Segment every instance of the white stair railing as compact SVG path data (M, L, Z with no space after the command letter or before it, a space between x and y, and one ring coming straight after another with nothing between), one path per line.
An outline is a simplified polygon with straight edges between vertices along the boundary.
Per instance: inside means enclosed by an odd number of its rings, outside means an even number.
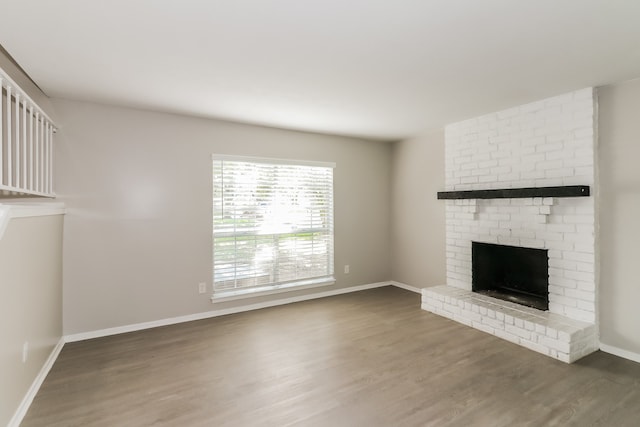
M48 197L55 197L53 186L53 135L56 131L55 125L43 110L0 68L0 196L25 195Z

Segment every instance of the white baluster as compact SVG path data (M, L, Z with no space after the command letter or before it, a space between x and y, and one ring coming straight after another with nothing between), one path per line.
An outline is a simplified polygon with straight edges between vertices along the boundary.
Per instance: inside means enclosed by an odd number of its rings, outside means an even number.
M3 107L2 98L3 80L0 76L0 186L2 186L4 182L4 163L3 154L4 148L3 150L4 145L3 122Z
M36 113L35 130L35 151L34 155L35 159L35 180L34 191L40 191L40 138L39 113Z
M22 143L22 173L21 188L26 189L28 188L27 183L27 174L28 170L27 159L27 100L23 100L22 121L23 128L22 135L23 140Z
M15 187L20 187L21 169L21 146L20 123L20 94L16 92L15 97Z
M49 133L49 187L48 194L53 195L54 191L53 190L54 175L53 168L53 159L54 155L53 150L53 137L54 129L52 124L50 122Z
M49 143L49 129L50 125L47 121L45 124L44 155L44 182L43 193L49 193L50 174L49 169L49 155L50 157L49 148L50 148Z
M12 96L11 91L11 87L7 85L7 184L9 187L13 186L13 176L12 165L13 161L12 154L12 147L13 143L11 127L11 102Z
M44 164L45 156L44 158L45 152L45 137L46 139L45 130L45 118L41 116L40 131L40 172L40 176L39 191L44 194L45 190L44 184L45 182L45 162Z
M34 124L34 116L33 107L34 106L30 105L29 110L29 190L34 191L34 147L33 140L34 134L33 130Z

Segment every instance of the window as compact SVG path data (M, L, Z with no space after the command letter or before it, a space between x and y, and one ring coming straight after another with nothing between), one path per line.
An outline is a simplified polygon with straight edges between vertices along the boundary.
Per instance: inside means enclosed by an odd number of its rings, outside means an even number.
M247 158L213 155L213 218L214 298L228 298L263 292L279 291L298 286L306 286L332 283L334 270L333 231L333 164L267 159Z

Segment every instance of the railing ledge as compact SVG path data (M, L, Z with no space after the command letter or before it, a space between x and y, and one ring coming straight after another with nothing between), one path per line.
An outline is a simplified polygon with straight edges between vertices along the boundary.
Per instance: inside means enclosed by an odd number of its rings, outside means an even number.
M1 241L10 220L13 218L21 218L41 216L62 215L66 213L66 208L64 203L0 203L0 239Z

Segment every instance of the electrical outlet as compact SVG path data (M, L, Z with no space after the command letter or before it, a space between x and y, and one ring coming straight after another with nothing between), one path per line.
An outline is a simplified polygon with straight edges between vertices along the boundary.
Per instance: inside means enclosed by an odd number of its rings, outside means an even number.
M198 285L199 293L202 294L206 293L207 289L207 285L206 282L200 282Z
M28 356L29 345L28 341L25 341L23 345L22 360L23 363L26 363Z
M350 267L349 265L345 265L344 268L344 274L349 274L350 272Z

